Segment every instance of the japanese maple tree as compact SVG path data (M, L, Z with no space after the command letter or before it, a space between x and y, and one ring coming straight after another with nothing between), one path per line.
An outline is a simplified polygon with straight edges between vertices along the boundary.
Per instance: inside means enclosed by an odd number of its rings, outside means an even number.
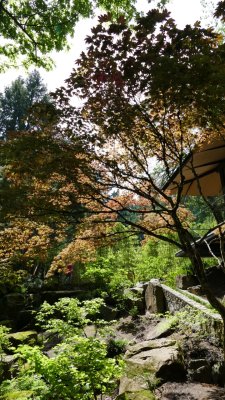
M92 36L87 38L87 51L82 54L65 87L56 91L55 95L63 123L70 131L70 137L75 139L77 135L77 124L74 124L71 100L73 96L80 96L83 104L80 110L80 126L88 126L83 138L90 160L91 172L95 169L96 173L88 176L91 197L102 209L102 213L98 213L99 224L108 222L110 214L115 214L133 229L138 230L147 235L174 243L187 254L211 304L218 310L225 322L225 307L214 295L208 285L200 253L194 245L196 239L182 216L182 193L184 182L182 171L184 157L195 147L219 137L224 139L224 115L225 107L224 94L225 76L224 67L225 57L224 46L219 35L209 28L202 28L197 22L193 27L189 25L179 30L167 11L151 10L146 16L139 18L133 28L127 27L126 21L122 18L116 23L110 23L107 16L101 17L99 25L92 30ZM172 196L169 192L162 189L162 183L170 178L176 167L180 172L180 181L177 185L177 194ZM168 238L168 230L178 233L178 240ZM155 173L153 168L157 163L163 172L162 177ZM111 200L112 189L118 191L122 196ZM139 209L133 208L131 199L139 199ZM139 216L136 221L127 217L125 211Z

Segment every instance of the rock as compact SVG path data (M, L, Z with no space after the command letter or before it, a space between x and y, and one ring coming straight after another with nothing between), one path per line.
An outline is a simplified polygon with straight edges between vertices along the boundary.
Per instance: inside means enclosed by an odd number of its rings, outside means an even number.
M20 344L27 344L32 345L37 343L37 332L35 331L20 331L22 332L18 332L11 334L9 334L8 337L12 345L18 346Z
M193 382L197 382L209 384L217 384L223 386L225 382L225 372L222 349L217 348L211 344L206 340L200 340L196 338L191 338L188 340L186 339L183 343L183 355L186 365L187 373L187 377L189 381Z
M225 364L223 360L222 362L213 363L215 364L212 367L212 379L214 384L219 384L217 385L224 386L225 384Z
M14 355L2 355L1 358L2 376L1 375L2 380L9 379L11 379L12 375L11 370L12 367L16 362L18 358L18 355L16 354L12 354Z
M189 368L192 369L196 370L196 369L207 366L208 364L207 360L205 359L193 359L191 360L190 360L189 364Z
M194 286L188 287L188 291L193 294L198 296L202 296L204 293L204 292L201 286L199 285Z
M142 352L142 351L151 350L156 348L160 348L165 347L172 346L176 345L176 340L174 339L165 339L161 338L163 339L153 340L148 340L129 346L127 352L125 353L125 357L128 358L129 358Z
M109 321L116 320L118 311L117 310L117 309L107 305L103 304L103 306L102 304L99 311L100 313L100 318L104 319L105 321Z
M173 331L174 330L173 323L173 318L169 318L171 319L164 319L158 323L155 327L150 330L146 337L147 340L151 340L169 336Z
M154 394L147 390L141 390L143 391L133 393L129 392L124 393L116 397L116 400L155 400L155 398Z
M146 312L153 313L162 313L166 311L165 299L163 291L160 284L159 280L155 279L152 279L148 284L148 285L145 292L145 298Z
M209 384L213 383L212 375L212 371L210 365L209 365L205 364L207 365L203 365L194 370L189 373L189 379L192 381L203 383L209 383Z
M165 381L171 380L172 381L183 381L186 377L186 372L182 362L180 353L177 346L176 341L169 339L159 339L157 340L147 341L131 346L125 354L127 364L140 365L150 372L150 373L155 375L155 377Z
M176 286L177 288L185 290L190 287L198 285L199 283L196 277L197 276L191 275L178 275L176 278Z
M131 378L129 378L126 376L122 377L120 380L119 393L132 392L136 392L148 389L148 384L147 379L144 378L143 373L141 374L143 375L138 375Z
M150 383L156 382L156 378L154 376L149 370L149 369L142 365L128 364L127 363L125 371L125 375L120 379L119 392L119 396L115 399L126 399L147 400L151 400L155 399L151 390Z
M210 385L198 383L175 383L167 382L158 388L155 392L156 398L162 400L189 400L187 399L196 400L212 400L214 399L225 400L225 389L219 388L213 385Z

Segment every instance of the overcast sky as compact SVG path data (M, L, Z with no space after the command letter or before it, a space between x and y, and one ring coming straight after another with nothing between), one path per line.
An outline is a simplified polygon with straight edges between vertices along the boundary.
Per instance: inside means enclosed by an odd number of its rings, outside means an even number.
M85 49L84 39L90 32L92 26L96 24L96 20L83 20L78 23L72 44L71 49L68 53L62 52L53 54L56 66L54 70L47 72L40 69L40 73L48 87L49 90L53 90L62 85L64 81L70 74L74 65L74 61L76 60L83 49ZM170 9L172 15L176 20L180 28L181 27L188 23L191 24L200 19L202 11L200 0L172 0L168 8ZM18 70L9 70L6 74L1 74L0 91L13 80L17 78L18 75L24 75L24 70L16 69ZM139 10L146 11L150 8L147 0L138 0L138 6Z

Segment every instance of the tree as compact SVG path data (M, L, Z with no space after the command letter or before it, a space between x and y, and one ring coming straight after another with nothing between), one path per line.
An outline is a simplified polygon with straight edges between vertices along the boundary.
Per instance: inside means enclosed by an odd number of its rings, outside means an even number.
M1 57L0 72L10 67L15 67L19 65L19 60L26 67L32 64L49 69L54 65L48 54L53 50L59 51L68 47L67 36L73 36L76 24L82 17L86 18L92 16L96 8L99 7L109 11L114 15L124 13L130 17L134 12L134 0L115 0L111 1L105 0L86 0L84 1L54 0L50 2L46 0L25 0L22 2L17 0L10 2L0 1L0 30L1 40L0 53ZM21 56L18 60L18 55Z
M27 119L26 118L29 109L36 103L43 102L45 103L50 101L50 97L47 93L47 88L44 84L38 71L34 70L35 71L31 72L25 80L23 78L19 77L8 87L5 88L4 93L0 94L0 128L1 136L5 138L9 132L28 130L30 127Z
M40 154L33 147L25 159L15 160L15 151L11 150L22 144L22 138L3 145L1 165L5 165L5 178L11 190L15 185L22 187L29 177L32 189L37 177L48 184L50 196L54 196L54 184L50 179L55 171L60 172L60 176L72 185L75 202L83 207L85 218L79 218L85 230L82 240L91 236L99 227L114 224L117 218L131 228L129 234L142 234L174 244L186 253L210 302L220 313L225 323L225 307L208 287L202 259L196 246L196 238L189 229L188 214L181 203L184 180L182 169L184 157L196 146L200 146L206 141L224 137L225 86L224 47L216 33L197 24L179 30L167 11L151 10L146 16L138 18L136 25L131 30L122 17L117 23L110 23L108 16L101 17L99 25L92 30L92 36L87 38L87 52L82 54L65 87L55 92L58 120L42 126L36 134L37 143L45 138L49 156L39 163ZM161 165L166 179L170 179L176 167L179 171L176 196L161 189L161 180L154 172L151 159ZM51 163L54 145L59 147L62 156L60 164ZM71 216L72 209L58 197L61 212ZM81 97L83 105L78 109L73 106L71 101L74 95ZM33 197L40 198L41 190L33 192ZM107 227L101 239L111 235ZM32 140L34 131L27 135L26 140ZM71 155L70 162L72 169L68 167L67 155ZM224 224L220 223L218 227L220 235ZM32 208L28 207L31 216L35 215ZM177 233L177 239L167 232ZM215 212L205 199L210 211ZM113 197L112 192L118 192L118 196ZM36 211L40 204L36 201Z
M83 53L65 88L57 91L55 95L62 113L62 120L72 131L75 138L77 134L77 126L73 125L70 98L74 95L80 96L84 103L81 114L85 123L89 122L93 129L86 132L86 137L93 145L89 151L90 156L95 160L91 165L92 169L96 168L96 175L90 178L89 186L91 195L99 207L96 222L100 224L108 222L111 214L116 214L134 230L139 230L145 234L174 244L186 253L210 302L220 313L225 323L225 307L214 295L208 286L202 260L197 247L193 246L196 239L184 221L181 202L184 179L182 168L184 157L195 147L206 141L224 137L224 113L225 109L224 92L224 46L220 41L218 35L211 30L202 28L197 24L193 27L187 26L182 30L178 29L167 11L152 10L145 17L139 18L133 30L127 27L124 19L118 24L113 23L108 27L103 23L108 22L107 16L100 19L100 23L93 31L93 35L87 39L88 48L86 54ZM152 166L150 161L154 157L162 166L168 180L177 166L180 172L180 180L177 184L177 194L173 196L169 193L162 190L160 182L152 172ZM139 198L140 209L136 210L131 207L132 199ZM127 218L124 211L138 215L138 222ZM120 190L122 197L111 199L111 190ZM178 234L178 240L173 239L166 234L169 230ZM214 211L207 202L210 211Z

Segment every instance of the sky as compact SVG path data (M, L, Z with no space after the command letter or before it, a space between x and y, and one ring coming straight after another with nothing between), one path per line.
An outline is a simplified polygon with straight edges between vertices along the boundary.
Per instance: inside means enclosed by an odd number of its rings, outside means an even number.
M49 91L52 91L63 84L64 80L68 78L74 66L76 59L80 56L81 51L85 50L85 38L91 31L91 27L95 25L97 21L97 17L93 20L82 20L77 25L74 38L71 42L71 50L68 52L53 53L53 57L56 66L53 71L47 72L42 69L39 70L44 82L47 86ZM171 1L168 7L171 12L173 18L176 20L179 27L183 27L187 24L191 24L200 19L202 12L202 8L199 0L171 0ZM8 71L4 74L1 74L0 91L3 91L5 86L7 86L20 75L24 76L27 73L22 69L14 69ZM138 0L138 9L141 11L148 11L149 5L147 0Z

